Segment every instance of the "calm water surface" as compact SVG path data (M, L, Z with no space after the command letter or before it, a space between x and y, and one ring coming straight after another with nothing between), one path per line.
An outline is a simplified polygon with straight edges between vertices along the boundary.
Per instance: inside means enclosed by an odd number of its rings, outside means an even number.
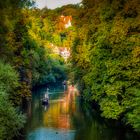
M45 88L39 89L33 92L33 98L31 104L30 103L27 111L28 119L26 127L26 140L138 140L135 135L125 131L124 129L114 127L104 122L94 110L90 109L88 109L85 105L81 105L78 94L77 90L71 87L69 87L67 91L64 91L63 87L55 88L50 88L49 93L50 99L49 106L42 106L41 100L46 92L47 91L47 87Z

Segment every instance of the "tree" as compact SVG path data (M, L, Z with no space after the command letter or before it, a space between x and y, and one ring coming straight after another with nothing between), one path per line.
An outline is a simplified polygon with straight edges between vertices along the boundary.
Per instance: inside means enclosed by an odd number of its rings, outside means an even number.
M14 94L15 90L19 84L18 81L18 76L14 69L11 66L0 61L0 96L0 125L1 123L0 132L0 139L4 140L5 139L11 139L19 134L20 129L23 128L25 121L25 116L18 111L18 110L14 108L12 99L11 101L10 99L13 97L13 92Z

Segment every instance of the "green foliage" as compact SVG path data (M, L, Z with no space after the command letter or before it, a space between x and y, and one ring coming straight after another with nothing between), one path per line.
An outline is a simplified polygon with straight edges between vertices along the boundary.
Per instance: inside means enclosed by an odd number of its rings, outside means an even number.
M0 89L5 91L10 92L12 91L19 85L18 80L18 75L13 69L11 66L0 61Z
M75 78L79 84L81 88L82 95L85 99L85 100L97 102L100 106L100 110L102 111L102 115L106 118L113 119L121 119L127 124L132 125L135 130L140 131L139 109L140 103L139 105L140 95L139 97L140 86L139 82L140 78L139 70L140 64L139 54L140 42L139 26L140 24L140 4L138 0L119 1L115 0L108 1L106 0L101 1L91 0L84 0L83 3L84 4L74 20L79 23L76 27L77 31L77 38L74 40L72 50L72 61L74 68L75 74ZM79 18L81 20L78 22Z
M119 104L119 103L116 97L112 96L105 98L101 101L100 102L101 111L103 112L102 115L103 116L110 119L110 118L114 119L118 119L120 114L124 111L124 108L120 105Z
M22 128L25 121L25 116L16 111L15 107L21 104L23 99L27 99L31 98L31 88L36 85L50 83L65 79L66 77L66 68L64 65L64 60L59 56L54 56L51 48L50 49L50 44L53 43L56 45L61 45L62 43L59 34L56 30L56 17L59 15L47 9L40 10L38 9L31 9L27 8L33 4L31 0L23 0L25 1L17 0L7 0L3 1L0 1L0 42L1 40L0 49L0 122L1 126L0 131L0 139L11 139L18 134L19 130Z
M18 112L17 111L13 106L13 102L16 102L10 99L14 96L15 89L19 86L18 80L18 76L17 74L11 66L0 61L0 125L1 123L0 132L0 139L4 140L5 139L9 140L10 139L11 139L19 134L19 130L24 127L23 126L25 122L25 116Z
M33 86L38 85L43 85L49 83L53 83L57 81L62 80L66 78L66 72L63 60L59 55L55 54L54 55L53 48L54 50L53 46L58 45L57 47L62 44L59 33L58 34L56 30L54 33L55 27L53 24L52 19L49 18L51 17L46 16L48 11L48 10L43 9L43 16L41 11L38 12L39 15L37 15L37 12L33 10L34 11L29 11L31 14L31 16L29 18L30 27L28 31L29 37L31 38L28 38L28 44L30 44L32 48L31 48L30 52L31 56L31 66L30 70L32 71L32 84ZM51 46L52 42L55 45ZM26 56L28 53L29 52L25 52ZM42 18L41 20L40 18L40 14ZM32 15L32 12L33 13L35 14ZM41 21L41 25L40 27L40 23ZM26 58L29 59L29 57Z
M139 102L140 100L140 91L139 89L135 87L136 88L130 88L126 91L128 95L126 97L123 102L123 103L125 106L127 110L127 112L125 116L125 119L127 119L127 124L132 125L135 130L139 132L140 128L139 112L140 110Z
M22 127L23 128L25 121L25 116L20 113L19 114L15 108L14 108L10 102L7 97L6 92L0 90L0 125L1 123L0 132L0 139L3 140L5 139L10 140L14 137L19 135L19 131Z

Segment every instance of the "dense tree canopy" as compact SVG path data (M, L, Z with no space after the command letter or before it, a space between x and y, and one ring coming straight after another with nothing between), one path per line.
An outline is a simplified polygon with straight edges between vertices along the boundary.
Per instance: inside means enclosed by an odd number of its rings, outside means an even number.
M62 44L58 35L54 33L54 23L52 17L48 17L49 10L46 9L46 11L34 8L29 10L29 6L31 6L31 1L25 0L26 1L14 0L7 0L3 1L0 1L0 43L1 41L0 48L0 108L0 139L11 139L19 134L19 130L24 127L25 120L25 116L20 113L17 109L18 106L22 104L22 99L31 99L31 90L33 86L47 84L52 83L66 79L66 73L67 69L64 65L64 60L58 55L54 56L51 48L50 47L50 43ZM55 39L58 38L58 41Z
M84 0L82 10L80 10L78 17L80 17L75 20L81 19L77 28L78 34L74 41L72 49L73 51L72 56L73 54L72 60L75 67L75 77L78 81L79 85L82 89L82 94L85 99L89 101L94 101L98 103L102 112L102 116L106 118L115 119L121 119L127 124L131 124L136 130L140 130L139 112L140 106L139 101L140 97L139 72L140 71L139 66L140 31L140 2L137 0L120 1L114 0L110 1L106 0L101 1L91 0Z

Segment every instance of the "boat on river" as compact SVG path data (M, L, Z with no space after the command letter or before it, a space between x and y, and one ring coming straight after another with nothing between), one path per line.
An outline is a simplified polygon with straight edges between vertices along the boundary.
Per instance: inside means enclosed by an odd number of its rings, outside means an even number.
M49 99L45 98L43 99L42 100L42 105L48 105L49 103Z
M46 93L45 94L45 95L43 99L42 100L42 105L48 105L49 103L49 96L48 92Z

